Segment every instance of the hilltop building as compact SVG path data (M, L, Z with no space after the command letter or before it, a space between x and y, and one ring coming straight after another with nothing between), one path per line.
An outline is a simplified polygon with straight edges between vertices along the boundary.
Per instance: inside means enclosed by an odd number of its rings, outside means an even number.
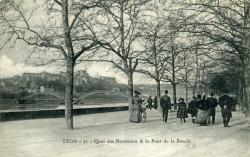
M75 74L74 81L75 85L78 85L76 86L81 85L87 83L89 81L90 77L86 71L84 70L78 70L80 71L76 71Z
M115 77L114 77L100 76L100 79L108 82L112 84L117 84L116 79Z

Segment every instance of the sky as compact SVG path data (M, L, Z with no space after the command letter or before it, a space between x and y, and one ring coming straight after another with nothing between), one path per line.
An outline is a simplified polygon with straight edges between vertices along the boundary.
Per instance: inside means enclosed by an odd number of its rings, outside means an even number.
M27 44L19 40L19 41L15 43L15 46L11 41L10 43L12 44L7 44L4 48L0 48L0 78L13 77L11 76L17 75L21 75L25 72L31 72L38 73L44 71L46 71L52 73L58 73L61 71L65 71L65 67L60 66L56 65L36 66L34 64L37 61L32 57L30 57L31 51L32 51L27 45ZM85 65L81 65L81 64L76 66L76 70L86 70L90 75L95 77L102 76L111 76L115 77L118 82L121 83L127 84L127 79L125 75L123 73L119 72L113 70L111 65L106 63L90 63L92 64ZM135 84L144 83L155 83L150 79L146 78L144 75L140 74L135 74L134 77L134 82ZM32 6L36 1L30 0L25 0L25 4L28 8ZM41 18L43 18L44 13L39 11L39 15L35 12L36 17L30 20L37 20ZM4 37L0 36L0 45L2 45L4 41ZM33 63L32 65L31 62L33 62Z
M22 55L25 50L23 50L19 49L15 54L15 55L11 52L14 50L8 51L12 53L0 51L0 78L6 78L11 77L17 75L21 75L25 72L37 73L45 71L51 73L59 73L60 71L64 71L65 69L56 65L37 66L33 65L27 64L25 62L27 56L23 55ZM117 82L126 84L127 83L127 79L125 75L119 72L113 70L111 65L103 63L93 63L86 66L77 65L75 68L77 70L86 70L90 75L94 77L105 76L115 77L117 81ZM146 83L152 83L152 81L144 76L139 74L135 74L135 80L134 80L136 84L139 84L143 82Z
M0 78L6 78L11 77L17 75L21 75L25 72L37 73L45 71L51 73L58 73L61 71L65 71L65 68L59 65L51 65L51 64L44 66L37 66L27 62L30 54L30 52L26 51L29 49L25 44L21 43L17 43L15 47L7 46L3 49L0 49ZM89 75L94 77L105 76L115 77L117 81L117 82L127 84L127 79L125 75L123 73L113 70L111 65L106 63L91 63L86 65L80 64L75 67L75 70L86 70L89 74ZM136 84L147 83L151 84L154 83L151 79L145 77L144 75L140 74L135 74L134 79L134 83ZM31 57L31 62L35 62L35 59Z

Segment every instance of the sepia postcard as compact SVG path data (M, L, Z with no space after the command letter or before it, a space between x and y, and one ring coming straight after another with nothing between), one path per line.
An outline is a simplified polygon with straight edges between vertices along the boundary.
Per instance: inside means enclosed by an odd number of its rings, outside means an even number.
M0 0L0 157L162 157L250 157L250 55L250 0L39 0Z

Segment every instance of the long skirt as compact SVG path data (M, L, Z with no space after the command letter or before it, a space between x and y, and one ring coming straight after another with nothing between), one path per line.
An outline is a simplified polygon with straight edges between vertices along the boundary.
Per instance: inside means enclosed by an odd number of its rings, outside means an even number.
M196 119L196 123L202 123L206 121L209 115L209 111L205 110L202 110L198 109L198 113Z
M139 105L137 106L138 105L133 105L131 113L129 120L129 121L137 123L141 122L142 118L142 115L140 111Z

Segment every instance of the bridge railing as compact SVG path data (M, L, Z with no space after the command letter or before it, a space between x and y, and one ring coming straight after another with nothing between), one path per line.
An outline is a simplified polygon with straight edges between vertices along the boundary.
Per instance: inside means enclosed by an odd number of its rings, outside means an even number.
M104 94L116 96L124 98L127 98L127 95L120 92L119 92L112 90L94 90L96 91L92 91L88 93L86 93L80 96L74 100L74 104L80 102L80 101L85 99L93 95L100 94Z

